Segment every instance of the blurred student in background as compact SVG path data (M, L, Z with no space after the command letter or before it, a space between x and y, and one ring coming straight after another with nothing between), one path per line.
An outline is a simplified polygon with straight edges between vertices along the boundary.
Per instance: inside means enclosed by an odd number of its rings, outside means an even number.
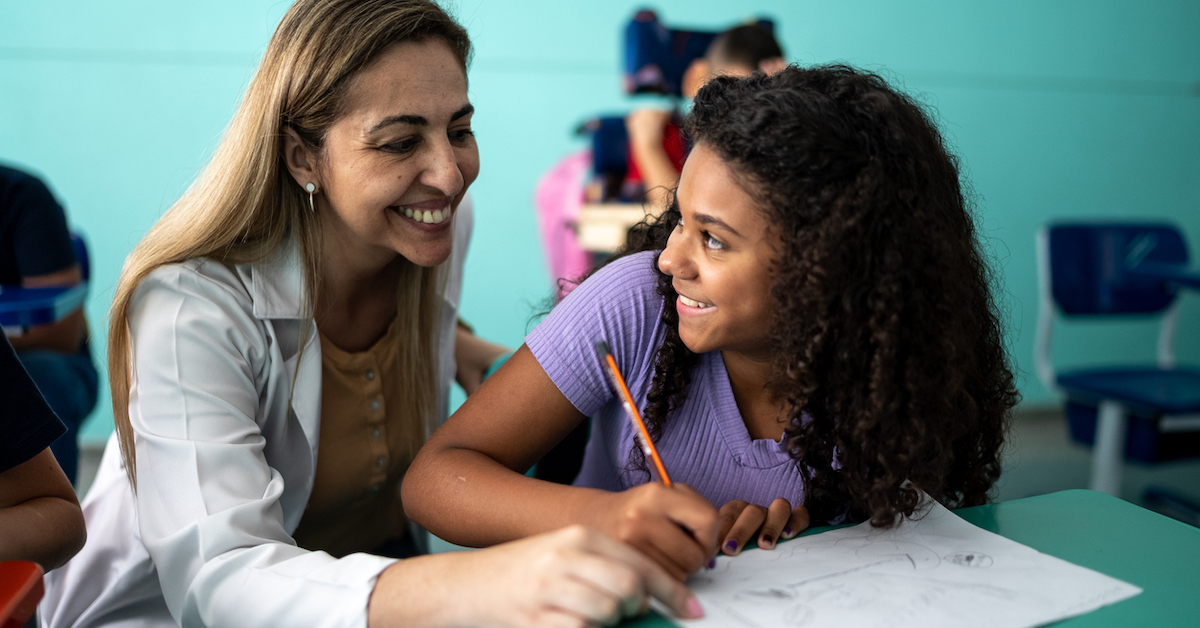
M75 285L83 281L81 260L77 260L63 208L42 181L32 175L12 168L0 166L0 286L17 286L35 288ZM63 471L71 482L75 482L78 459L77 435L80 425L95 406L98 389L98 376L89 351L87 325L82 307L56 322L16 331L9 339L25 368L55 413L66 426L66 432L50 446Z
M692 62L684 74L682 88L684 98L693 98L702 86L715 76L726 75L744 77L760 71L773 75L787 65L782 50L771 31L756 24L745 24L725 31L714 40L703 57ZM655 108L639 108L626 117L631 152L642 179L648 204L660 210L666 206L669 189L674 188L679 178L682 159L674 158L685 153L682 146L669 150L664 146L666 133L669 125L679 126L676 112ZM673 133L672 138L680 138L679 133Z
M74 490L48 447L66 431L44 400L22 366L10 344L0 339L0 432L4 435L0 440L0 561L23 560L36 562L47 570L61 566L83 546L86 536L83 517Z

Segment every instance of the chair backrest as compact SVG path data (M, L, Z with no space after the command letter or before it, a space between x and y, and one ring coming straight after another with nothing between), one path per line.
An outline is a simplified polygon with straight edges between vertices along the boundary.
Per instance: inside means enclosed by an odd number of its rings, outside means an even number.
M1172 225L1162 222L1055 222L1040 229L1037 234L1037 253L1039 288L1039 311L1034 350L1035 367L1039 380L1047 389L1057 390L1056 375L1051 356L1055 309L1070 317L1152 314L1166 311L1160 324L1157 352L1159 367L1168 368L1174 366L1173 339L1177 309L1171 307L1177 298L1176 289L1165 281L1150 279L1130 271L1145 263L1186 265L1188 261L1187 247L1180 231Z
M1129 271L1143 263L1154 263L1186 265L1188 261L1187 247L1180 231L1169 223L1055 223L1048 226L1048 247L1049 275L1054 301L1066 316L1142 314L1161 312L1172 304L1178 291L1164 282L1146 278Z
M703 56L711 43L719 33L715 32L671 29L662 24L653 11L644 9L637 12L626 27L624 38L624 84L626 93L659 93L676 96L681 95L684 72L692 61Z
M90 262L88 250L86 242L82 235L77 232L72 232L71 237L72 245L78 262L81 268L82 278L85 283L90 280Z

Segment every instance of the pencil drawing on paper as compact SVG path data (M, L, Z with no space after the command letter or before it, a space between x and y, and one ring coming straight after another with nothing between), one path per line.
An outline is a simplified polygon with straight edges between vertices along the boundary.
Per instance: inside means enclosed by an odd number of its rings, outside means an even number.
M834 530L781 544L775 550L749 550L735 557L719 557L715 568L693 576L688 583L710 613L693 624L700 626L815 628L826 626L960 626L968 620L974 628L997 626L1034 626L1079 613L1081 607L1093 608L1138 593L1137 588L1049 556L968 524L939 505L934 505L926 517L883 531L865 524Z

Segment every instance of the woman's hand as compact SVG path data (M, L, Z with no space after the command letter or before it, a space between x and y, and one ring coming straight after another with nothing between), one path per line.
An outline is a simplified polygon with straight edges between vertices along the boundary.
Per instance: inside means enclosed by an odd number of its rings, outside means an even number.
M420 557L398 562L381 574L369 604L369 625L373 628L394 625L451 626L576 627L617 624L621 619L645 612L651 597L658 599L680 618L698 618L704 613L691 592L639 552L592 529L576 526L475 552L458 552Z
M597 523L601 530L637 549L657 563L676 579L681 580L708 564L715 556L719 530L716 509L703 497L686 485L678 484L668 488L656 482L651 482L617 493L607 493L603 499L605 503L596 503Z
M495 361L512 351L506 347L489 342L477 336L466 327L459 325L456 331L455 357L456 363L456 380L468 395L472 395L482 382L485 374Z
M737 555L757 532L758 546L763 549L773 549L780 538L790 539L809 526L810 518L806 507L802 505L793 509L786 498L776 498L767 509L741 500L731 501L722 506L719 511L721 551L728 555Z

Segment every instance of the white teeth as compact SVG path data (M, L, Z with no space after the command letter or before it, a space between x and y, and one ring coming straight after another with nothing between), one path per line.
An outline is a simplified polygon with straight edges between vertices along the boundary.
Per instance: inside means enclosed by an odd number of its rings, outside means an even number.
M449 219L453 213L449 207L443 209L433 210L416 210L406 207L400 208L405 216L419 222L430 224L439 224Z
M704 303L691 299L682 295L679 295L680 300L686 305L690 307L699 308L707 308L712 306L712 304Z

